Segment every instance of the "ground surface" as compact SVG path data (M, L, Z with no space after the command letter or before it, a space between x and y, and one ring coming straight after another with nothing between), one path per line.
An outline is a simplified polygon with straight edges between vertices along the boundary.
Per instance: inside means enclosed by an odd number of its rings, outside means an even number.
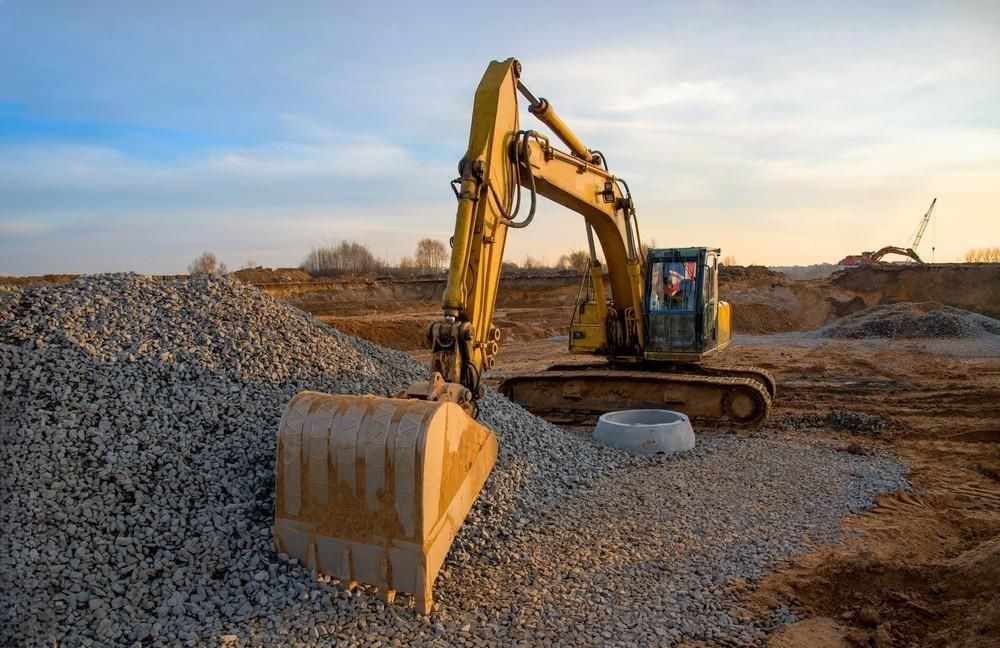
M808 618L785 628L772 638L774 645L868 645L879 629L899 645L952 645L981 646L1000 640L1000 620L995 613L1000 601L1000 349L984 348L993 357L970 357L969 343L932 341L933 354L922 343L896 344L832 340L796 346L794 338L778 345L769 337L744 337L727 353L728 362L766 367L777 375L779 387L771 421L758 434L787 434L795 438L820 438L847 443L851 452L867 453L885 443L911 467L912 493L898 493L882 498L875 510L845 520L844 527L864 532L835 546L819 548L763 579L759 589L748 588L749 608L761 615L771 615L775 606L790 605ZM565 359L565 341L542 340L505 349L497 373L531 371ZM880 430L859 432L839 426L827 416L836 411L859 412L885 421Z
M780 346L765 338L746 338L729 352L729 361L765 367L776 373L780 387L769 430L848 440L864 452L871 438L888 442L897 455L910 464L913 493L886 496L874 510L846 521L845 526L864 532L837 546L821 548L794 562L789 568L768 576L751 599L761 612L779 603L794 604L811 618L787 628L774 637L774 645L862 645L888 637L903 645L987 645L1000 639L1000 495L1000 350L983 342L912 342L907 345L830 341L818 346ZM888 425L875 434L859 434L816 419L836 410L856 411L883 419ZM993 356L979 358L971 347Z
M305 644L398 642L408 645L545 643L589 645L696 642L760 645L774 626L797 618L786 604L752 615L739 587L813 546L839 540L841 518L873 506L875 496L907 488L907 468L880 446L859 454L843 442L777 432L739 436L723 429L703 434L696 449L676 457L642 457L622 453L537 418L491 391L482 403L480 420L497 434L500 456L455 539L436 584L434 611L419 616L404 595L396 605L384 605L370 586L349 590L276 553L271 537L277 422L290 398L303 389L345 395L390 395L424 375L425 368L406 355L336 331L242 283L224 278L158 279L133 275L97 275L64 283L0 289L0 431L0 644L88 645L233 643L239 645Z
M766 273L734 273L722 280L723 297L735 303L737 332L755 334L740 336L723 361L767 367L778 376L779 387L772 418L762 433L829 439L848 444L852 452L867 453L884 444L910 465L913 491L885 496L873 511L847 519L843 526L861 531L835 546L820 547L769 575L745 592L748 610L764 618L786 604L806 618L771 635L773 645L983 645L1000 642L1000 623L994 611L1000 606L1000 347L995 338L894 340L829 339L809 333L874 305L903 301L938 302L996 317L1000 312L1000 266L878 267L814 281L794 282ZM500 309L522 306L517 316L538 327L513 333L514 343L504 344L492 382L504 375L535 370L567 360L566 341L558 334L573 305L574 290L536 291L535 304L509 300ZM423 300L419 318L410 313L384 316L367 333L382 344L395 343L423 361L428 353L417 348L420 338L403 332L436 315L433 300ZM838 411L859 412L884 422L877 431L858 432L835 416Z
M739 338L719 362L760 365L777 374L779 387L770 421L755 433L700 432L697 451L680 461L621 465L585 446L578 448L594 463L593 474L576 484L551 451L543 463L528 465L518 458L560 438L507 425L501 440L509 453L457 541L435 590L442 609L431 617L415 617L398 606L383 607L366 589L353 596L334 584L315 584L301 604L282 608L276 601L298 596L303 574L280 563L266 563L279 581L265 616L193 634L262 642L336 638L349 643L380 635L385 641L471 643L487 640L585 644L624 640L707 646L725 642L785 646L994 645L1000 638L1000 437L1000 346L993 337L888 340L830 338L814 332L869 307L902 300L935 301L996 317L1000 275L996 267L953 270L891 269L805 282L791 282L765 271L730 274L722 289L736 308ZM314 313L334 326L427 359L419 347L426 322L433 318L440 281L315 283L290 272L269 285L267 272L251 276L264 290ZM497 312L506 336L493 379L566 361L564 328L579 284L566 278L530 278L510 284ZM888 492L873 509L858 514L870 492ZM909 489L901 487L893 456L907 464ZM955 286L955 280L974 270L973 281ZM784 517L780 511L808 511L806 517ZM480 529L499 529L504 533L485 537ZM266 551L266 538L254 542Z
M801 645L811 633L822 633L818 644L835 645L833 637L860 645L881 633L904 645L986 645L1000 641L1000 619L996 614L1000 593L1000 355L994 348L992 357L964 357L970 352L963 342L954 343L956 357L948 357L948 345L935 341L935 353L928 353L918 342L905 349L889 343L879 348L834 342L815 348L788 346L756 346L753 339L731 350L733 359L767 366L778 374L780 387L772 427L846 439L868 438L827 424L816 426L812 419L837 409L858 411L884 419L888 424L875 434L911 465L912 493L884 497L873 511L847 520L846 525L864 532L835 547L820 549L798 560L788 569L767 577L752 600L770 605L779 600L794 602L814 619L800 628L793 626L780 633L787 645Z

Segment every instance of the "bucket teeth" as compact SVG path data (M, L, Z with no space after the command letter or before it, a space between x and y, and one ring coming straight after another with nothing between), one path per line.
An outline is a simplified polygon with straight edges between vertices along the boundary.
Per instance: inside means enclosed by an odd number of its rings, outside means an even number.
M346 583L358 581L378 586L388 598L397 590L413 594L420 611L428 612L432 604L432 585L452 541L498 457L496 436L453 403L301 392L287 405L278 430L274 538L277 548L321 574L332 576Z

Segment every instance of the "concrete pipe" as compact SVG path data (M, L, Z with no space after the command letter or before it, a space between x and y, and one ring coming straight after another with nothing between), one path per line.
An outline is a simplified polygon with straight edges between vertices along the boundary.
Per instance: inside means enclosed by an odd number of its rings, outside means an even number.
M600 416L594 432L595 440L615 448L638 454L676 453L693 449L695 444L695 435L689 419L684 413L659 409L636 409L610 412Z

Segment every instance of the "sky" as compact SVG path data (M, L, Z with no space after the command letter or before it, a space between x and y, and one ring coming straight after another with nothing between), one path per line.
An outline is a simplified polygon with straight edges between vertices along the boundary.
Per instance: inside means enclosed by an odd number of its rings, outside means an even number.
M453 227L456 201L448 184L467 145L473 93L489 60L516 56L523 65L522 79L535 94L547 98L586 144L607 154L611 171L630 182L644 239L660 246L717 246L743 264L785 265L835 262L846 254L909 243L933 197L939 204L918 252L930 260L955 262L970 248L1000 244L1000 2L618 2L550 2L458 3L364 2L193 2L0 0L0 274L106 272L179 273L205 249L229 265L297 266L313 247L353 239L391 261L412 253L419 238L448 239ZM581 217L544 200L531 227L510 232L506 257L518 263L528 254L549 262L587 244ZM545 129L524 111L521 126Z

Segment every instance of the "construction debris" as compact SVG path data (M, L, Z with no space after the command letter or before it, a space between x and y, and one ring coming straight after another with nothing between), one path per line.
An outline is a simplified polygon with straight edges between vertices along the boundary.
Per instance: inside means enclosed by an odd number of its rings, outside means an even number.
M500 458L445 563L435 593L440 609L428 616L384 603L365 587L351 591L336 582L316 582L309 571L274 553L271 536L275 433L284 404L298 391L390 395L425 371L407 356L339 333L245 285L222 277L166 282L134 275L97 275L58 285L0 288L0 482L2 489L0 644L104 644L133 642L255 644L342 642L467 643L526 640L574 644L692 640L758 644L768 630L739 608L732 582L755 577L814 542L835 541L842 516L871 505L874 495L906 486L904 467L893 460L838 452L834 443L761 434L747 439L724 433L702 434L694 451L673 459L628 456L549 425L492 392L482 404L482 419L500 438Z

